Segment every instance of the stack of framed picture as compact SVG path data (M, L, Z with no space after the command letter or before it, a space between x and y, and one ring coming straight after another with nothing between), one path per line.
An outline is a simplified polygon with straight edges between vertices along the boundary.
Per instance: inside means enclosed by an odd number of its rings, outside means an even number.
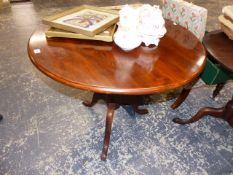
M45 32L47 37L61 37L81 39L98 40L110 42L113 40L113 35L115 31L116 25L119 19L118 12L113 10L108 10L103 8L84 5L59 13L52 16L46 17L42 20L44 24L48 25L52 28Z

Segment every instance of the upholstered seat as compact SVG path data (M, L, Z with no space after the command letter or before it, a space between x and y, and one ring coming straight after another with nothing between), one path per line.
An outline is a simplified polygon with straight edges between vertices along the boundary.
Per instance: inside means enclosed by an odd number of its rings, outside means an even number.
M178 24L186 28L192 32L201 42L205 34L207 17L207 9L204 8L182 0L163 0L163 3L162 10L164 18L173 21L175 25ZM181 105L182 103L187 97L190 92L192 87L196 82L197 81L195 81L184 87L182 91L175 101L172 105L171 107L174 109Z
M205 33L206 28L207 14L207 9L204 8L182 0L164 0L163 7L162 5L162 10L164 18L168 19L186 28L192 32L201 42L203 38Z

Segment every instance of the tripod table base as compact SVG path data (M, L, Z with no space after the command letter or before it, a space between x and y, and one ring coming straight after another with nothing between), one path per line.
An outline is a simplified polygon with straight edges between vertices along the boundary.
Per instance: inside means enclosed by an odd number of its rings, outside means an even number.
M90 107L94 106L98 101L99 100L101 99L105 101L107 105L107 112L106 117L105 132L104 141L101 156L101 160L106 160L109 146L113 119L114 111L120 107L120 105L131 105L134 112L142 115L143 114L147 114L148 112L148 110L139 108L139 106L142 102L143 100L143 96L139 96L121 95L108 95L96 93L94 93L91 102L83 102L83 105Z
M182 119L178 118L174 118L173 121L174 122L180 124L186 124L193 123L197 121L207 115L209 115L213 117L220 118L224 119L225 120L233 127L233 96L232 99L224 106L226 107L218 108L205 107L200 109L194 116L187 120Z

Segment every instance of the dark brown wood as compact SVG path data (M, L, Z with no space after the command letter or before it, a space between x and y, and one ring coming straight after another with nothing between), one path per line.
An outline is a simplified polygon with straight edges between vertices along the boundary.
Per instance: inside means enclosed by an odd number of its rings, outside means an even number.
M167 20L166 24L167 32L160 42L158 47L146 47L143 45L129 52L125 52L112 43L63 38L51 38L47 39L44 33L45 29L37 30L31 37L28 43L28 53L31 60L37 68L50 77L60 82L73 87L85 90L89 90L97 93L138 95L155 93L168 91L185 85L193 81L200 74L204 67L206 58L205 49L197 38L190 32L186 29Z
M102 99L106 99L106 95L104 94L102 94L94 93L91 101L89 102L86 101L81 104L85 105L87 107L91 107L95 105L98 101L98 100Z
M106 160L109 146L110 140L111 131L113 119L114 111L117 107L117 104L113 103L109 103L108 105L107 103L107 113L106 117L105 134L103 147L102 149L101 160Z
M187 97L189 94L191 90L191 88L188 89L184 88L183 87L182 91L176 99L175 101L171 106L172 109L175 109L180 106Z
M121 105L131 105L134 111L139 114L147 114L149 110L145 109L141 109L140 110L139 105L143 103L143 96L138 96L124 95L120 95L108 94L110 95L94 93L91 101L89 102L83 102L83 106L84 105L88 107L91 107L96 104L98 100L102 99L103 100L107 103L107 113L106 118L105 133L104 142L101 155L101 160L106 160L107 156L108 149L109 147L110 137L112 125L114 110L116 110Z
M213 92L213 98L215 98L219 93L223 87L224 87L225 83L219 83L221 84L217 84L215 90Z
M140 114L144 114L148 113L148 110L146 109L140 109L139 106L142 99L142 96L134 96L116 95L112 95L96 94L96 92L93 96L92 101L91 103L87 103L89 105L86 105L86 103L84 105L89 107L93 106L93 99L102 99L106 101L107 105L107 111L105 129L105 133L104 142L101 155L101 160L106 160L109 146L110 140L111 131L112 125L113 120L114 110L118 109L120 105L132 105L134 111Z
M3 118L3 117L0 113L0 122Z
M207 115L211 115L216 117L220 117L222 114L224 110L224 108L217 108L205 107L201 109L194 115L194 116L187 120L182 119L178 118L174 118L173 121L174 122L180 124L188 124L193 123L197 121Z
M206 47L208 54L218 63L222 66L229 71L233 72L233 41L228 38L222 31L215 31L208 33L204 38L203 42L205 47ZM202 118L206 115L209 115L217 118L221 118L225 120L232 126L233 126L233 96L232 99L227 103L225 107L220 108L216 108L206 107L200 109L194 116L187 120L179 119L181 118L175 118L174 117L173 122L180 124L187 124L195 122ZM223 88L224 84L218 84L216 88L213 93L213 97L215 97L222 88Z
M138 107L140 106L136 105L132 105L134 112L135 112L142 115L147 114L148 114L148 110L146 109L142 109Z
M183 88L181 92L178 96L174 102L171 106L172 109L175 109L179 107L185 100L188 96L192 88L198 80L198 78L196 78L196 79L184 87Z
M173 121L174 122L180 124L186 124L193 123L197 121L207 115L209 115L217 118L221 118L225 120L233 127L233 97L226 105L226 106L221 108L217 108L205 107L199 110L194 116L187 120L182 119L178 118L174 118Z
M222 118L227 121L228 121L228 122L233 128L233 96L232 99L226 104L224 112Z
M228 38L222 31L218 30L219 31L215 31L207 33L203 40L203 43L206 49L208 54L216 61L222 66L226 69L232 72L233 72L233 41Z
M137 48L129 52L125 52L118 47L113 43L97 41L83 40L63 38L46 38L44 32L48 29L42 28L34 32L30 38L28 44L28 54L33 64L42 72L51 78L69 86L80 89L92 91L99 94L94 94L91 103L85 102L83 104L90 107L94 105L100 99L104 99L107 103L108 108L107 112L105 136L101 159L106 160L109 145L113 114L114 110L120 105L131 104L134 111L140 114L144 114L148 113L147 109L139 109L141 95L143 95L169 91L186 85L193 81L200 74L204 67L206 59L206 55L205 50L201 42L189 31L179 25L175 25L170 21L166 21L166 26L167 32L160 42L158 47L145 47L143 44Z

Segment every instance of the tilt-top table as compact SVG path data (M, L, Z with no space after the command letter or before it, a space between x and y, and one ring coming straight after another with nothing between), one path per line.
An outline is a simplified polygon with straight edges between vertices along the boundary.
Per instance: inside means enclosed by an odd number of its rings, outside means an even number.
M187 85L198 77L202 70L205 64L206 56L205 49L198 39L190 32L186 29L167 20L166 25L167 32L160 42L158 47L146 47L142 45L134 50L128 52L124 52L113 43L115 42L110 43L98 41L83 40L63 38L46 38L45 33L45 29L39 29L33 33L28 42L28 54L33 64L42 72L51 78L57 81L72 87L80 89L94 92L93 98L91 102L84 102L83 105L91 107L100 99L104 99L107 104L107 110L104 142L101 159L106 160L109 144L112 124L114 111L121 105L128 104L132 105L134 111L140 114L146 114L148 109L139 109L141 95L165 92L171 90Z

